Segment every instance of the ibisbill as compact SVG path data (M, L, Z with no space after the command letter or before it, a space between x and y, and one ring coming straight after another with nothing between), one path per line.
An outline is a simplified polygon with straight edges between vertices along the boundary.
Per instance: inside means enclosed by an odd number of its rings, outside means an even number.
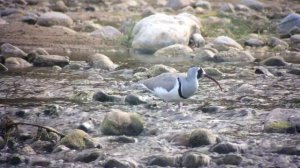
M205 77L213 81L218 85L222 92L223 89L219 83L219 82L212 77L206 74L206 72L200 67L193 67L189 68L186 74L178 73L164 73L154 77L140 81L138 82L147 90L151 92L156 96L167 102L174 102L178 104L178 110L180 110L181 106L181 101L187 99L191 97L197 92L199 85L199 84L198 80L204 77Z

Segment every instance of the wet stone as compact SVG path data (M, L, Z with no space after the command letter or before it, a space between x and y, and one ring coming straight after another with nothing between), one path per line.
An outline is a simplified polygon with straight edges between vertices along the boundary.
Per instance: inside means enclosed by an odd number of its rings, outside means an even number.
M116 158L112 158L105 160L105 161L103 165L106 168L135 168L138 166L134 163L129 161L114 159Z
M61 107L58 105L47 105L44 111L43 110L44 115L49 116L59 116L60 110L61 112Z
M84 150L78 153L76 157L75 161L78 161L87 163L97 160L100 156L100 158L104 159L104 156L103 152L97 149L86 149L88 150Z
M47 167L51 164L51 160L50 160L47 158L35 157L30 160L31 164L31 166L35 166L40 167L38 166L43 167Z
M24 163L25 158L22 156L17 154L13 154L13 155L8 157L7 159L7 163L11 164L12 165L18 165L22 163L23 161Z
M173 167L177 167L180 165L179 161L179 157L177 156L168 156L160 155L158 156L154 156L150 157L149 161L148 161L147 165L151 166L155 166L168 167L168 166Z
M281 57L277 56L273 56L273 57L268 58L262 61L261 63L262 65L271 66L285 66L289 64Z
M237 152L243 153L247 148L247 145L245 144L240 144L228 142L222 142L218 144L211 148L213 149L210 149L214 152L216 152L220 154L225 154Z
M27 55L24 51L15 46L8 43L5 43L1 45L1 53L4 58L12 57L16 57L25 58Z
M1 63L0 64L0 72L8 71L8 68L4 65Z
M136 136L140 134L143 130L144 128L144 124L143 120L139 114L135 113L129 113L118 110L115 110L108 113L107 114L104 119L101 125L101 130L103 134L108 135L123 135Z
M50 55L28 55L28 59L30 59L34 66L49 67L49 66L51 67L55 65L62 67L63 67L69 64L70 61L68 56Z
M245 43L246 46L257 47L261 47L265 45L265 42L264 41L257 38L250 38L246 40Z
M60 144L63 145L67 146L68 148L75 149L82 149L93 148L97 146L92 137L85 132L81 130L75 129L69 133L63 138L61 139Z
M114 142L123 143L135 143L137 140L135 138L126 136L120 136L116 137L110 140L110 141Z
M25 133L20 133L19 136L19 140L24 141L34 138L33 137L30 133L23 132Z
M219 165L223 164L228 165L240 165L243 159L243 157L239 155L233 154L230 154L226 155L216 160L216 163Z
M202 107L201 110L203 113L218 113L225 109L225 107L223 106L204 106L206 107Z
M35 155L36 153L32 147L28 145L26 145L21 149L20 153L21 151L21 154L28 155Z
M286 72L288 72L288 73L296 75L300 75L300 68L292 68Z
M183 154L182 159L181 166L186 167L200 167L209 166L211 159L210 157L204 154L199 153L195 152L187 152Z
M166 139L172 144L182 146L188 146L189 144L190 133L182 132L183 133L178 133L172 134Z
M35 141L31 146L34 150L35 152L40 153L47 153L52 152L55 146L55 144L51 142L47 141L37 140L39 141Z
M206 129L204 129L200 128L193 131L191 133L189 141L189 146L192 147L197 147L207 145L211 145L216 143L217 141L217 136L213 134L210 130Z
M256 66L255 73L256 74L263 74L267 76L272 77L274 76L268 69L262 66L258 66L257 68Z
M125 103L129 104L130 105L136 105L145 104L146 102L140 99L141 98L135 95L129 94L131 95L127 95L125 98Z
M82 130L88 133L93 132L95 128L94 124L90 119L89 121L81 123L78 127L78 129Z
M4 148L6 144L5 140L1 137L0 138L0 149L3 149Z
M30 115L29 112L29 110L19 110L21 111L17 111L15 114L17 117L24 118Z
M37 20L39 16L39 14L33 13L28 13L27 15L22 18L22 22L32 25L36 24Z
M97 101L104 102L120 102L121 100L121 98L116 96L106 94L106 93L102 91L99 91L93 95L93 99Z
M286 146L281 148L276 151L276 153L280 154L291 155L295 155L300 156L300 145L295 145L297 146Z

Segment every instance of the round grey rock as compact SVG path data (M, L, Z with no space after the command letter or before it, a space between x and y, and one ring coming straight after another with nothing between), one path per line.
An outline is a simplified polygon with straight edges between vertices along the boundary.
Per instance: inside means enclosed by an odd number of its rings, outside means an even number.
M235 49L231 49L227 51L222 51L218 53L215 54L213 60L215 62L252 62L256 59L251 55L251 53L247 51L240 51Z
M119 65L114 64L111 60L110 58L105 55L97 53L97 54L92 55L88 56L87 60L88 64L94 68L98 68L106 70L113 70Z
M106 114L105 118L104 119L101 124L101 130L104 135L123 135L136 136L140 134L144 129L144 123L142 117L136 113L129 113L118 110L114 110Z
M11 57L15 57L26 58L27 54L22 50L15 46L8 43L5 43L1 45L1 55L5 58Z
M277 26L277 33L282 37L289 37L290 35L300 33L300 15L296 13L291 13L283 19Z
M43 14L38 18L37 23L38 24L42 26L46 26L48 27L52 26L57 25L68 27L71 27L73 24L73 20L67 15L63 13L57 12L48 12L44 14Z
M240 50L244 49L243 48L241 45L231 38L226 36L219 36L213 41L212 45L213 43L212 47L215 48L220 51L229 50L230 48L234 48Z
M263 10L265 5L261 2L257 0L241 0L241 4L245 5L252 9L259 11L262 11Z
M90 33L91 36L94 37L106 39L113 40L121 37L122 35L122 33L117 29L111 26L106 26L102 27Z
M296 35L292 35L290 38L291 42L294 43L300 43L300 34L294 34Z
M181 44L187 46L190 40L191 36L195 33L197 33L201 26L200 22L197 17L187 13L183 13L176 15L168 15L160 13L158 14L152 15L145 18L136 23L132 31L133 35L132 48L136 51L142 53L153 53L157 50L174 44Z
M7 67L9 69L14 69L27 68L32 67L32 64L31 64L25 60L21 58L17 57L10 57L6 59L5 60L5 67Z
M262 40L258 38L252 38L254 37L250 38L245 41L245 45L247 46L256 47L261 47L265 45L265 42Z
M181 9L187 6L191 5L191 0L168 0L167 5L166 3L166 7L169 7L175 10Z

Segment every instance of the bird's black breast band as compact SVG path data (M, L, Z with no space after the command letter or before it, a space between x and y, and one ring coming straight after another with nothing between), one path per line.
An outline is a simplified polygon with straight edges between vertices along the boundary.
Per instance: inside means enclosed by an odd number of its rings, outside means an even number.
M179 85L178 92L179 96L183 99L188 99L182 95L182 90L181 89L182 85L181 87L181 82L179 78L177 78Z

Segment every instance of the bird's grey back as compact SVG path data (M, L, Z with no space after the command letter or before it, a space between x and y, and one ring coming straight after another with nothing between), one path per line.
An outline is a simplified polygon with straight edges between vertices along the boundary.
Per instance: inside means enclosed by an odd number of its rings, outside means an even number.
M177 78L179 75L180 74L170 73L165 73L158 75L158 76L147 79L140 81L140 83L144 84L147 88L153 91L156 87L160 87L166 89L168 91L172 90L174 87L176 83Z

